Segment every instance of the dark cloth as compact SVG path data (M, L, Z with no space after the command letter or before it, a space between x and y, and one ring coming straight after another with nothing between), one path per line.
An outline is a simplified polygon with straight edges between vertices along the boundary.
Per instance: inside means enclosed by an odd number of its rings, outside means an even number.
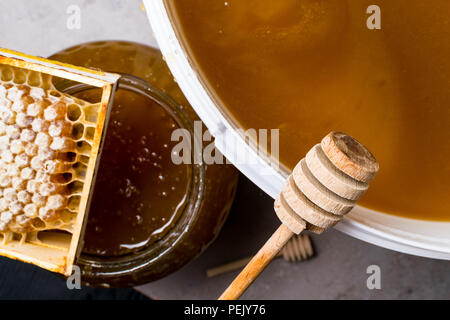
M11 300L24 299L28 300L35 299L81 300L147 300L147 298L133 289L123 288L125 289L110 289L83 287L77 291L77 289L69 290L66 285L66 281L63 277L32 265L9 259L0 256L0 299L5 300Z

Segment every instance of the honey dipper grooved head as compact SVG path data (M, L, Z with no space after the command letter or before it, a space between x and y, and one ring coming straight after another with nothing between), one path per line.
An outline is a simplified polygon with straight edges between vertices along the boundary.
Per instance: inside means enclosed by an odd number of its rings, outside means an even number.
M322 140L321 144L316 145L308 152L307 156L298 163L288 178L282 191L275 201L275 211L280 220L293 232L298 234L305 228L317 233L321 233L326 229L333 226L341 220L345 214L349 212L368 188L368 184L375 176L379 168L377 161L367 148L353 138L343 133L337 132L331 132Z
M375 158L365 146L364 146L355 139L341 132L331 132L322 140L321 145L322 149L333 164L339 169L351 177L362 182L369 183L375 176L379 168L379 166Z

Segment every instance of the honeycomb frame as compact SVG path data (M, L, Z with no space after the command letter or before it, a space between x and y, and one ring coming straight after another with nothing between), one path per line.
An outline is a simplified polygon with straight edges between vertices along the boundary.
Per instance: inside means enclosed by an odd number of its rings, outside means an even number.
M69 201L63 212L67 217L65 222L60 219L41 228L37 227L32 231L15 232L11 231L0 233L0 255L30 263L51 271L61 273L67 276L72 274L73 265L82 248L82 240L96 174L99 162L102 143L105 134L114 92L120 75L79 67L0 48L0 72L9 67L13 72L12 78L4 81L0 78L0 84L11 82L11 86L18 85L41 88L47 92L62 95L61 99L66 99L73 106L78 106L80 113L77 120L71 121L66 113L66 120L71 122L71 128L76 124L81 124L83 132L77 141L87 141L88 147L83 149L83 143L76 144L75 157L70 163L71 178L66 183L80 182L78 189L67 195L75 201ZM52 77L70 80L102 89L101 101L96 104L88 103L60 92L52 85ZM14 71L24 70L25 80L15 81ZM75 163L83 167L79 173L75 172ZM32 74L35 80L30 80ZM82 179L77 175L83 175Z

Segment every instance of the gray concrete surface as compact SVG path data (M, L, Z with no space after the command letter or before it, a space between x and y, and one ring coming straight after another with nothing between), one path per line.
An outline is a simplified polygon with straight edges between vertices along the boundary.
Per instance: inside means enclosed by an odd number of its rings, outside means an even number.
M60 50L82 42L101 40L124 40L141 42L156 47L156 41L151 31L145 12L140 9L140 0L42 0L38 1L22 0L0 0L0 46L35 55L48 56ZM67 20L72 16L66 12L71 5L79 6L81 20L80 29L67 29Z
M294 264L279 260L273 261L242 298L248 299L347 299L351 298L362 299L450 299L450 262L434 260L405 255L367 244L335 231L330 231L321 236L312 236L318 255L310 261ZM141 42L148 45L157 46L145 14L140 8L139 0L0 0L0 46L42 56L47 56L64 48L86 41L117 39ZM204 274L207 268L254 253L279 224L272 210L272 200L244 177L240 184L237 200L226 226L215 243L200 257L179 271L161 280L138 288L142 292L157 299L215 298L223 291L237 273L231 273L208 280ZM367 276L366 270L369 265L378 265L381 270L381 290L369 290L366 285ZM81 14L81 29L71 30L65 26L69 15L65 12L70 4L79 6Z

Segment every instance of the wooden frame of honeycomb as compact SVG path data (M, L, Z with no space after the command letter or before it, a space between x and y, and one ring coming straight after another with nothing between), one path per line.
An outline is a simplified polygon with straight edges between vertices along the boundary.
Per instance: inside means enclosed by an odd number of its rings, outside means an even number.
M69 65L0 48L0 255L30 263L54 272L62 273L67 276L71 274L74 262L82 247L82 238L101 150L101 143L103 139L115 89L119 75ZM52 84L52 77L67 79L102 89L101 102L93 104L86 102L58 91Z

